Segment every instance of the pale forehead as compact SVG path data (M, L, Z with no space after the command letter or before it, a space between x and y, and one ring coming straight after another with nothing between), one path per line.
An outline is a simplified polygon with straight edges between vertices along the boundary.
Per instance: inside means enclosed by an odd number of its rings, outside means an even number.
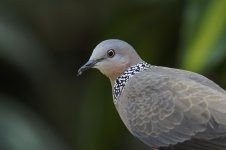
M126 42L121 40L115 39L111 39L103 41L96 46L97 49L107 50L113 48L119 48L121 49L130 47L130 45Z

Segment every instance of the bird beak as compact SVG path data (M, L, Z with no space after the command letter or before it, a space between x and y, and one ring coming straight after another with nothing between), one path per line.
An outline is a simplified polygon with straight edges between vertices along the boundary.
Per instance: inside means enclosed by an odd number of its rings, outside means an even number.
M90 60L81 67L78 71L77 76L81 75L83 72L91 68L97 63L101 61L103 59L97 59L95 60Z

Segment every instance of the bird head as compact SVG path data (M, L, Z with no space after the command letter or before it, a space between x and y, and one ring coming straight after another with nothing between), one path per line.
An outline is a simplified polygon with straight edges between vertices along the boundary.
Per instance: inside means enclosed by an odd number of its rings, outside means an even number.
M78 75L82 74L84 71L90 68L95 68L99 70L105 75L112 81L113 81L125 71L129 67L142 61L141 59L132 46L125 42L121 40L115 39L111 39L103 41L97 45L93 51L91 56L88 62L81 67L78 71Z

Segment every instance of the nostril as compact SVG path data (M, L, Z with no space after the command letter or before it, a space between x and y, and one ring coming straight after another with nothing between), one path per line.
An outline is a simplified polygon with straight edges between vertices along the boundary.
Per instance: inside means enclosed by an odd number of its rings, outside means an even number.
M88 67L91 66L91 63L84 65Z

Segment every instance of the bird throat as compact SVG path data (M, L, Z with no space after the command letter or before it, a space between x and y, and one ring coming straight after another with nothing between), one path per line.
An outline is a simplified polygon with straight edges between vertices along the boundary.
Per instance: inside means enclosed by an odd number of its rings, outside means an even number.
M120 96L122 92L124 87L129 79L130 78L136 74L148 69L149 67L150 69L151 65L143 61L144 62L141 62L128 68L125 72L116 79L114 84L113 91L113 98L114 104L117 104L118 99Z

